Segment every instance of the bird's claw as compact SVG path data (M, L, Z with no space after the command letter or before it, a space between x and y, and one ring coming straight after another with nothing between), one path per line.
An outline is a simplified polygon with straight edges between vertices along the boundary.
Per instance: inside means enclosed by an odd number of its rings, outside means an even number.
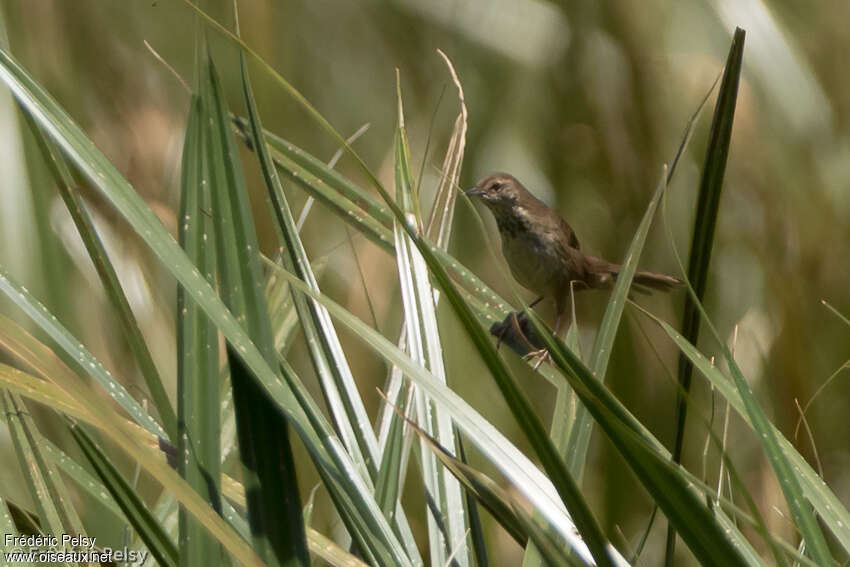
M523 356L522 358L527 362L533 363L533 370L537 370L544 362L551 362L551 356L546 348L542 348L537 350L530 352Z

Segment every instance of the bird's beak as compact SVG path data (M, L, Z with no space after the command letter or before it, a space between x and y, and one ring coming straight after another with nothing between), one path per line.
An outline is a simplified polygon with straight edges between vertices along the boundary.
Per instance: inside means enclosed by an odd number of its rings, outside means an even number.
M484 194L483 190L477 187L473 187L463 192L466 196L471 197L479 196Z

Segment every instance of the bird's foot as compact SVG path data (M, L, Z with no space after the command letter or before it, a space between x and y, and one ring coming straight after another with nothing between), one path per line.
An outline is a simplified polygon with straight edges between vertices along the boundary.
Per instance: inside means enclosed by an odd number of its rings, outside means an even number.
M551 357L548 350L546 348L542 348L528 353L522 357L524 360L533 364L533 370L537 370L544 362L551 362Z

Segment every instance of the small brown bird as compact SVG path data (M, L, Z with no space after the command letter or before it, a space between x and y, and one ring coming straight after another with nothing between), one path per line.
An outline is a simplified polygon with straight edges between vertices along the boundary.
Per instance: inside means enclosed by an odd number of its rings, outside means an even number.
M621 269L620 265L581 252L579 242L572 228L552 209L536 198L514 177L505 173L494 173L479 180L473 188L466 191L466 195L480 198L493 214L496 219L502 242L502 250L514 278L523 286L541 296L534 303L545 297L555 299L556 315L554 331L557 336L568 304L571 284L576 284L576 288L610 288ZM665 291L682 284L681 280L669 275L638 270L633 277L633 289L648 293L648 288Z

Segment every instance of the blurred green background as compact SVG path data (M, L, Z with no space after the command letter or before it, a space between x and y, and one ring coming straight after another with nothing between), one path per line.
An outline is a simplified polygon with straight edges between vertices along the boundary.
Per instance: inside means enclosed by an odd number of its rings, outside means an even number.
M746 28L745 63L708 287L707 308L721 334L731 341L737 325L736 356L772 420L791 439L799 416L795 399L804 407L819 386L850 357L848 326L821 304L822 299L850 314L850 78L845 65L850 49L850 4L838 2L793 3L756 1L559 3L499 0L293 1L280 3L255 0L239 5L242 37L346 135L368 122L371 128L354 145L387 186L392 186L392 140L395 121L395 68L400 72L415 174L424 166L423 202L429 206L459 102L438 48L453 60L465 91L470 120L461 186L491 171L509 171L571 222L586 250L620 261L666 162L671 161L687 121L722 68L734 26ZM68 111L176 235L180 154L189 94L143 44L146 40L191 84L195 25L190 9L178 0L0 0L13 53ZM0 89L0 260L141 398L143 387L71 222L42 167L32 163L16 110L6 89ZM394 259L360 237L353 237L367 285L361 283L343 224L316 205L302 233L312 258L330 255L322 289L393 339L402 317ZM175 284L111 210L90 190L87 196L162 375L175 383ZM632 309L617 342L608 381L618 396L669 447L673 437L676 350ZM585 482L586 494L609 536L619 543L618 528L632 542L645 529L651 503L601 435L594 436ZM850 503L850 388L841 373L806 413L825 479L843 502ZM523 448L525 441L447 310L442 317L450 385ZM502 295L533 299L507 276L492 218L485 212L482 233L473 208L459 200L451 251ZM251 72L265 127L327 160L338 148L256 65ZM729 451L773 532L790 536L782 495L754 437L732 416ZM708 125L706 112L678 168L666 210L677 248L686 255ZM343 341L369 411L376 412L387 368L341 328ZM211 34L233 111L244 112L234 48L215 33ZM256 161L244 153L263 250L272 255L275 244ZM705 425L691 416L684 463L693 471L716 477L716 457L704 458ZM655 223L641 263L647 270L678 271L660 222ZM578 325L587 351L607 297L594 291L577 296ZM551 387L508 355L545 420L554 400ZM489 522L488 541L498 564L515 565L522 550ZM678 326L682 292L639 301ZM313 525L327 534L336 526L327 497L320 493ZM657 522L642 564L657 565L663 549L663 522ZM321 400L303 345L296 342L291 358ZM704 419L712 417L711 395L698 377L693 391ZM0 465L0 486L23 486L15 466ZM308 465L299 473L303 495L317 482ZM802 431L796 445L813 463L817 455ZM424 514L408 506L417 536L424 536ZM12 463L6 429L0 430L1 461ZM210 7L210 13L230 25L228 3ZM360 180L350 160L342 159L337 169ZM306 196L289 187L294 210L300 210ZM708 356L718 349L707 338L701 345Z

